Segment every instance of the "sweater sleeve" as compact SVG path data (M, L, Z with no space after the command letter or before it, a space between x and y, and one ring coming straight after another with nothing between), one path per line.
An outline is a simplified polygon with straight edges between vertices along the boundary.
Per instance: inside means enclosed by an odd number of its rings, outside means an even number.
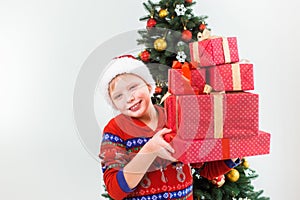
M201 176L210 180L214 179L214 178L227 173L228 172L233 168L240 164L240 159L238 159L234 162L230 159L226 160L223 160L207 162L202 165L199 173L200 175Z
M113 199L120 200L124 199L130 193L133 191L129 187L126 181L122 170L125 165L129 162L129 156L126 150L126 147L122 138L117 135L108 132L104 132L100 150L99 156L101 160L101 164L103 173L103 177L107 192Z

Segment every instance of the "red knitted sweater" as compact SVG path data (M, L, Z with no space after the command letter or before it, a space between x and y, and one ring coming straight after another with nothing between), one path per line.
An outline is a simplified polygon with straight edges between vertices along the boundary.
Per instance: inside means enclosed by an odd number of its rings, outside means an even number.
M200 171L200 175L211 180L212 179L229 171L229 170L236 165L230 160L209 162L204 165L200 164L192 166L183 164L179 162L175 163L171 163L158 158L153 162L148 171L137 187L133 189L129 188L124 177L122 169L154 134L165 126L165 118L164 109L158 106L155 106L159 114L159 118L157 130L153 131L141 121L121 114L110 120L104 129L100 153L101 162L103 173L104 183L109 194L113 199L118 200L124 199L129 200L156 199L182 199L193 200L193 180L191 171L191 167L202 167Z

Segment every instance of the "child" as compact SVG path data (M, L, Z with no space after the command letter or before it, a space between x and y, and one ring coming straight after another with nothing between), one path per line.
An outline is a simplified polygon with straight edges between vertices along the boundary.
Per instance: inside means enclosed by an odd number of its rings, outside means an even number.
M165 116L163 107L151 104L151 96L155 87L155 83L146 65L131 56L122 56L112 60L103 76L101 82L102 88L102 92L107 101L112 107L121 113L110 120L104 129L100 155L99 156L102 160L103 177L106 188L110 196L115 200L130 199L134 200L147 199L193 199L193 180L190 166L179 162L171 154L175 152L170 144L164 140L163 136L172 130L165 128ZM207 162L201 168L200 175L209 179L212 179L227 172L232 168L236 166L239 161L235 159L222 161Z

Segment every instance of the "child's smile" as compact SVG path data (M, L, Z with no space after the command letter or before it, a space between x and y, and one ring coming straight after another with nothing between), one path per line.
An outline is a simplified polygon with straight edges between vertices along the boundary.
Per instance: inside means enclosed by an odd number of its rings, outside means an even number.
M149 105L151 105L150 93L151 87L145 83L145 81L138 76L133 74L121 74L114 79L110 84L109 90L111 98L114 104L119 111L124 114L131 117L140 118L146 117L149 113Z
M140 101L136 103L128 109L131 111L134 112L140 109L141 105L141 101Z

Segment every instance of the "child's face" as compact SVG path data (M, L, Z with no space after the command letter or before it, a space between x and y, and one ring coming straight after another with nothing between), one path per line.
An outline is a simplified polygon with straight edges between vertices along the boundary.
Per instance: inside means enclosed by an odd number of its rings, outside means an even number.
M110 97L112 101L118 110L122 113L126 115L131 117L140 118L147 114L148 109L151 102L150 92L151 90L151 86L145 83L145 81L139 77L133 74L123 74L118 76L110 83L109 87Z

